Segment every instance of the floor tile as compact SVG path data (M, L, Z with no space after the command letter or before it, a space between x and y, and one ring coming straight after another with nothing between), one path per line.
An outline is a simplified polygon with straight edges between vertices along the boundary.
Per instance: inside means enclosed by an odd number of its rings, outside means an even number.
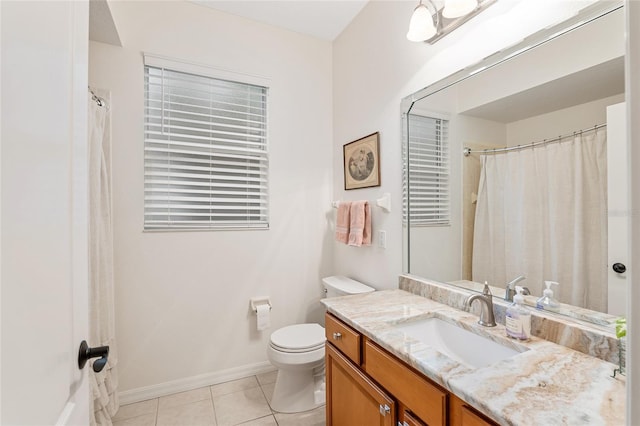
M191 403L199 401L206 400L211 401L211 395L208 387L203 387L190 391L177 393L159 398L159 408L166 407L172 407Z
M246 378L223 383L211 386L211 394L215 399L215 397L244 390L258 387L259 385L258 381L256 380L256 376L252 376L247 378Z
M174 406L163 406L159 407L156 426L160 426L216 426L216 421L213 406L211 400L207 399L191 403Z
M269 416L262 417L258 419L253 420L243 423L241 423L241 426L278 426L278 425L273 415L269 415Z
M118 421L140 416L144 414L155 414L157 410L158 404L158 398L150 400L120 406L116 414L112 419L113 422Z
M312 410L300 413L288 414L274 412L274 415L279 426L324 426L325 424L326 412L325 414L326 406L322 406Z
M213 402L217 421L219 426L229 426L238 424L270 415L271 411L262 391L259 387L253 388L214 397Z
M270 383L272 384L268 384L261 386L261 387L266 398L268 403L269 403L270 405L273 394L275 386L275 383Z
M120 420L116 421L113 421L113 426L155 426L156 422L156 413L145 414L130 418Z
M277 370L274 371L260 374L256 375L256 377L260 385L275 383L277 375Z

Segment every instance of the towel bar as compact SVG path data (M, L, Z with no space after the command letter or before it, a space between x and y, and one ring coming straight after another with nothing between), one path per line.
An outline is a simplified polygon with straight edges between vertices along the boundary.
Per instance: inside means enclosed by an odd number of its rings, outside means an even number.
M390 213L391 211L391 197L390 193L384 193L382 197L376 200L376 205L380 207L384 212ZM332 201L332 207L334 208L338 208L340 203L340 201L335 200L337 201Z

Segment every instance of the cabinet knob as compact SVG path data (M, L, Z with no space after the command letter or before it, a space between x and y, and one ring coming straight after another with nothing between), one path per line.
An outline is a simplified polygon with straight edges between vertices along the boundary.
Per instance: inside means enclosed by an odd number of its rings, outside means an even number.
M342 338L342 334L339 332L334 332L333 335L334 340L340 340Z
M380 414L384 416L386 416L386 414L390 413L391 409L390 408L387 404L380 404L379 406Z

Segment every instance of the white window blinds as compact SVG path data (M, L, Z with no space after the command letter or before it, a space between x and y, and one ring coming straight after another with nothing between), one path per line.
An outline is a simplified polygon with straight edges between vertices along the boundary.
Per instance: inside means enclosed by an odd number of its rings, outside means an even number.
M427 117L408 113L407 118L408 144L403 147L404 165L403 193L405 210L403 214L405 223L412 225L449 225L449 174L448 151L448 121L443 119Z
M150 65L145 57L145 73L144 216L144 229L165 229L268 228L267 87L226 80Z

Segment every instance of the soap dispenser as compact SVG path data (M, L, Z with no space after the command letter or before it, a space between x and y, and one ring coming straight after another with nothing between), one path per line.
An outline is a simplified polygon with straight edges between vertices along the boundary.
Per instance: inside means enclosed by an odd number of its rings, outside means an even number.
M531 335L531 315L529 310L524 305L523 287L519 286L515 286L517 294L514 297L514 303L507 308L505 320L506 324L506 332L509 337L515 338L521 340L528 340Z
M559 311L560 305L558 301L554 299L553 292L551 288L552 284L558 286L559 283L552 281L545 281L546 288L543 292L543 296L538 299L536 304L536 308L540 310L545 310L555 312Z

